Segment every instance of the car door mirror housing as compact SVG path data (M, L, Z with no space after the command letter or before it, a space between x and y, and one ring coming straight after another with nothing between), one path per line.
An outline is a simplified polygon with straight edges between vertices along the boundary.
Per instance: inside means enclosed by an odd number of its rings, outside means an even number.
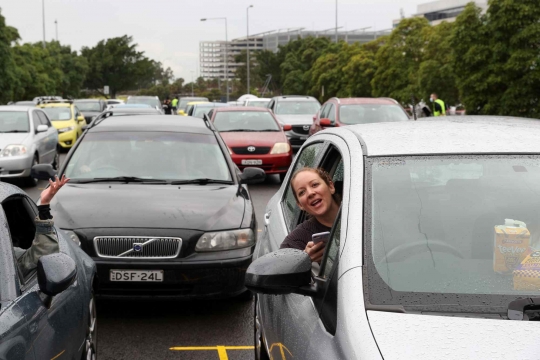
M292 126L289 124L285 124L282 126L284 131L288 131L292 130Z
M57 174L57 173L52 166L53 165L47 164L36 164L38 165L34 165L31 169L31 176L34 178L41 180L49 180L49 179L53 180Z
M253 262L248 268L245 277L245 286L253 292L265 294L278 294L305 293L302 288L310 287L312 263L308 254L301 250L286 248L264 255Z
M243 171L240 177L240 180L242 184L255 184L260 183L264 181L266 177L265 171L259 168L250 167L246 167Z
M39 125L38 125L36 129L36 133L45 132L48 130L48 126L43 124Z
M73 259L64 253L56 253L43 256L39 259L37 266L37 277L40 291L46 295L50 296L54 296L66 290L73 282L77 273L76 265Z
M80 121L78 122L85 121L85 119L82 115L78 117L77 116L77 120Z
M330 119L326 118L322 118L321 120L320 118L320 126L323 127L333 127L334 125Z

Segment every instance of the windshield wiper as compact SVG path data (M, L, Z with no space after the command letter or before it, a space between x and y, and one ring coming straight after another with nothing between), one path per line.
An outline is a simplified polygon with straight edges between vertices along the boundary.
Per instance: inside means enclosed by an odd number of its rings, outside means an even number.
M242 129L235 129L231 130L222 130L224 131L217 130L220 132L254 132L254 130Z
M256 130L256 132L279 132L279 130L273 129L265 129L261 130Z
M535 298L520 298L513 301L508 305L507 315L509 320L529 321L530 320L539 320L540 315L534 315L531 317L525 312L530 311L535 311L540 312L540 297Z
M121 176L117 177L101 178L96 178L85 180L76 180L71 182L76 183L87 183L108 182L121 182L128 183L132 182L145 183L167 183L167 181L162 179L149 179L130 176Z
M178 180L172 181L169 183L173 185L186 184L194 184L205 185L210 183L215 184L233 184L233 182L232 181L224 180L220 180L205 178L197 178L199 179L183 180Z

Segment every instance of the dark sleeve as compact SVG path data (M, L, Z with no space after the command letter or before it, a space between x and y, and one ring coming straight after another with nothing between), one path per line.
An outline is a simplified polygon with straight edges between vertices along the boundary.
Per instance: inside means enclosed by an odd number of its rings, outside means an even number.
M439 103L435 102L434 105L435 111L440 112L441 112L442 114L443 110Z
M50 205L48 204L46 205L39 205L38 207L39 215L39 219L42 220L48 220L53 218L53 217L50 212Z
M308 242L311 241L312 235L313 233L306 228L303 223L297 226L284 240L280 246L281 249L286 248L291 248L295 249L304 250Z

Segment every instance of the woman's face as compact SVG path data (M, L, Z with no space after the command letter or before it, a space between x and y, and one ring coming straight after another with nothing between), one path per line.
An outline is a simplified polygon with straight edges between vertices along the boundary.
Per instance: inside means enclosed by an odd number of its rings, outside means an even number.
M316 172L310 171L303 171L297 174L297 175L292 183L293 189L297 196L299 207L313 216L324 216L330 209L334 200L332 196L335 191L333 184L327 185Z

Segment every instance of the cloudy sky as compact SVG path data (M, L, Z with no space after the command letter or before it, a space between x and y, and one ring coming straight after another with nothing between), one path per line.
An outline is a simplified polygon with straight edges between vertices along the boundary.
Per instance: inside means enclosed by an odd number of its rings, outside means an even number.
M17 28L24 42L42 41L43 35L42 12L42 1L45 5L46 38L50 40L56 37L54 20L58 20L58 36L61 43L70 45L77 50L84 46L94 46L99 40L130 34L146 55L172 68L176 76L191 81L191 71L198 71L199 41L225 40L224 21L200 22L200 18L227 17L229 39L246 36L246 8L250 5L254 6L249 13L251 34L280 29L302 27L311 30L324 30L335 26L335 0L4 0L0 0L0 8L7 24ZM370 26L376 31L391 28L392 20L400 17L401 8L407 17L416 12L416 6L430 0L338 0L338 23L347 31Z

